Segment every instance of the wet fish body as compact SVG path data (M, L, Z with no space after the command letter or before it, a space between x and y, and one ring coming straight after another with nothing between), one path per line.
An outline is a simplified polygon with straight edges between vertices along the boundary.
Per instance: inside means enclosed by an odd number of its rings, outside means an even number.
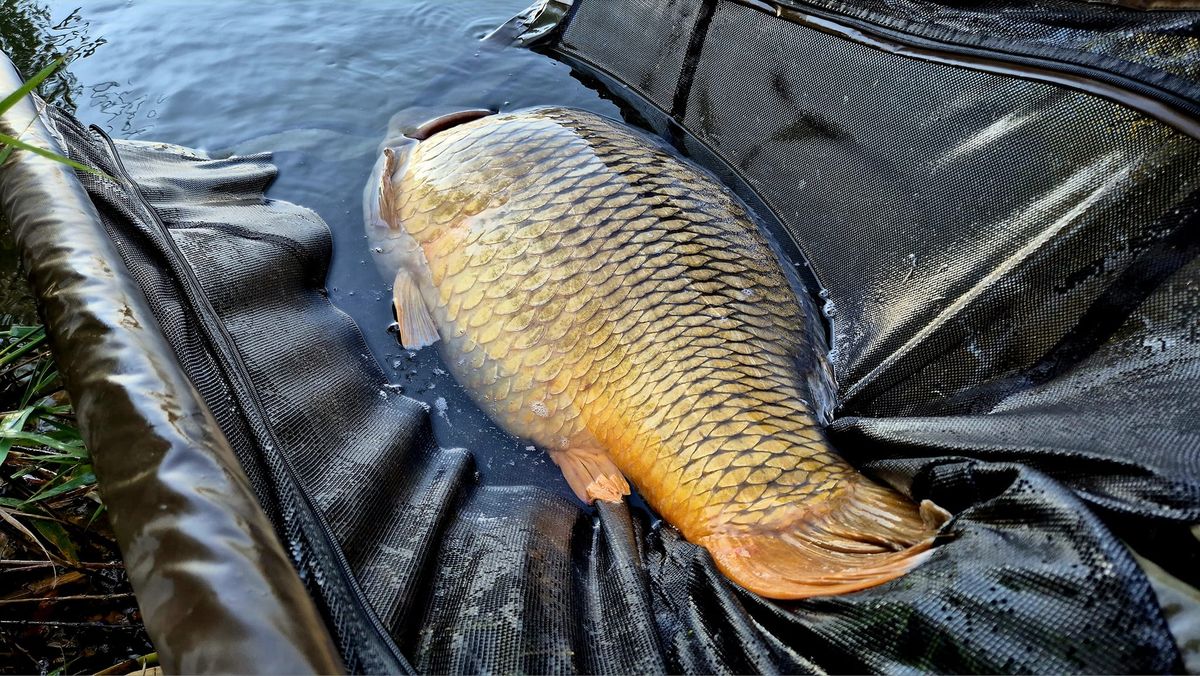
M823 340L809 304L798 293L749 211L726 187L652 138L602 117L571 109L543 108L498 115L471 114L427 126L434 131L384 150L364 195L368 232L382 264L395 273L394 299L402 340L410 349L437 343L453 375L483 409L506 429L547 449L581 500L620 500L632 481L647 502L690 541L707 548L724 574L748 589L778 599L854 591L896 578L921 561L948 514L928 501L920 505L859 473L831 449L819 425L833 398Z

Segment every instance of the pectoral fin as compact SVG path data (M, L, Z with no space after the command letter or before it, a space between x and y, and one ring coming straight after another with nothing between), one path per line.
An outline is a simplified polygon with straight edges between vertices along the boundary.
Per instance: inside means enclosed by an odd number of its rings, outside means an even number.
M398 323L401 342L406 349L414 350L435 343L440 338L438 331L415 281L408 271L401 269L394 280L393 291L393 301Z

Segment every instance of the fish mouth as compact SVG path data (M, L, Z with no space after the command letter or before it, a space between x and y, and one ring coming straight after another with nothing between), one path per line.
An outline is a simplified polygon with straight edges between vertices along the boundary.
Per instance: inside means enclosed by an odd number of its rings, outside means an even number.
M487 109L467 109L444 114L424 122L411 131L405 133L405 137L419 141L424 141L441 132L460 125L495 114L497 112Z

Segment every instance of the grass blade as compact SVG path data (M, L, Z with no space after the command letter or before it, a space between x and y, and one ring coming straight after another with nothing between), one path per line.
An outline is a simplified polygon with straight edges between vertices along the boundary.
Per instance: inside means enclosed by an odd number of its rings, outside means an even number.
M62 408L69 408L69 406L62 406L46 408L34 405L33 408L41 412L35 419L53 429L44 429L46 434L64 441L77 441L82 443L82 437L73 420L61 419L56 417Z
M38 519L32 522L35 529L61 553L66 560L73 564L79 562L77 549L71 538L62 525L55 521Z
M65 61L69 54L66 54L59 57L52 62L27 81L18 89L0 101L0 114L6 111L31 92L58 69Z
M95 476L90 465L82 465L73 476L61 483L49 489L44 488L22 502L20 506L24 507L32 503L42 501L62 494L81 487L95 483Z
M33 376L29 379L24 393L21 399L19 406L23 408L28 407L31 400L35 398L39 392L56 380L58 376L58 372L54 367L54 363L52 359L48 358L43 358L36 368Z
M18 520L10 514L10 510L0 507L0 518L8 523L35 543L39 547L46 557L47 561L53 562L53 558L40 539L36 537L33 533ZM54 572L55 581L57 582L57 571L55 567Z
M6 337L19 339L44 330L44 327L40 325L12 325L0 331L0 337Z
M18 431L23 429L26 423L34 411L34 407L25 407L19 410L6 414L0 422L0 430L11 430Z
M101 503L96 508L86 523L85 528L90 528L97 518L103 513L105 509L105 505Z
M117 180L110 175L97 169L85 165L65 157L44 149L19 140L5 134L0 134L0 144L4 144L29 151L41 156L70 166L76 169L90 173L99 177L114 181Z
M80 443L65 443L47 435L33 432L28 432L17 430L8 430L0 429L0 438L33 444L50 448L71 456L82 458L86 457L86 451Z
M80 454L48 454L44 455L35 453L26 453L25 455L40 464L47 464L73 466L78 465L81 461L86 460L86 453ZM25 467L20 470L11 478L16 478L35 471L39 467Z
M20 148L55 161L109 180L117 180L104 172L74 161L68 158L32 145L5 134L0 134L0 143L4 146L0 153L0 165L4 164L16 149ZM70 54L65 54L56 59L23 84L16 90L0 101L0 115L2 115L35 89L47 78L55 72L63 64Z
M44 342L46 338L45 330L39 329L21 335L15 330L9 333L10 337L17 338L14 342L9 343L0 350L0 367L7 365Z
M7 431L21 431L24 427L30 416L34 411L33 407L25 407L20 410L7 414L0 423L0 430ZM0 466L2 466L10 451L14 440L10 438L0 438Z

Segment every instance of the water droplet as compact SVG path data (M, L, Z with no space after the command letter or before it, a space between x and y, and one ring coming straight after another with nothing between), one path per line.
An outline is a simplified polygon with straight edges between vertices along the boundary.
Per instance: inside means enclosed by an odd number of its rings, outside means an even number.
M448 409L448 405L446 399L443 397L438 397L434 402L434 406L438 414L448 423L450 423L449 417L447 413Z

